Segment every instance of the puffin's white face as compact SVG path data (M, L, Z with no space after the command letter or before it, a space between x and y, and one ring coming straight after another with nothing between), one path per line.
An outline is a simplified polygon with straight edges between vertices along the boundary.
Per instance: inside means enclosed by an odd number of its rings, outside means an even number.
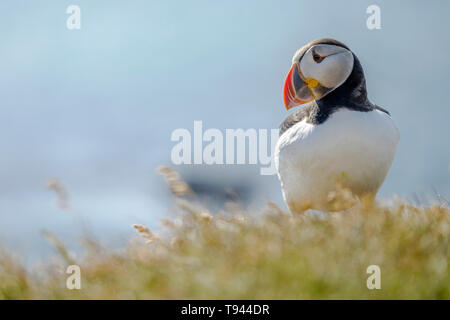
M301 48L293 57L293 64L289 72L284 85L284 100L286 108L289 109L295 106L314 100L318 100L344 83L352 72L354 60L352 52L340 46L328 44L317 44L308 49L302 56Z

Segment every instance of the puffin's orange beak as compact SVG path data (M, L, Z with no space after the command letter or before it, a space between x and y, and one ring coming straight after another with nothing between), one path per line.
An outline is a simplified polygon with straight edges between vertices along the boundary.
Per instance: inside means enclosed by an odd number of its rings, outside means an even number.
M309 85L305 82L301 76L299 71L299 67L298 63L294 63L289 71L284 84L283 91L283 97L285 106L288 111L291 108L308 102L313 100L314 96L310 90L311 85Z

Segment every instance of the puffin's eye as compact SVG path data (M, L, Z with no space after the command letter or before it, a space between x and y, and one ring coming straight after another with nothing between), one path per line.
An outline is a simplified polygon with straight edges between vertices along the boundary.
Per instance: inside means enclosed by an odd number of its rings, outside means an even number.
M316 53L313 53L312 58L313 56L313 60L317 63L319 63L325 58Z

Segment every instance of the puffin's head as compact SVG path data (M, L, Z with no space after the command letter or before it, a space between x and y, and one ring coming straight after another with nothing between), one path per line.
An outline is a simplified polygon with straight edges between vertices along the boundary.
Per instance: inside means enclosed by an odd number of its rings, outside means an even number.
M343 85L352 73L355 62L360 66L356 58L347 46L333 39L320 39L311 42L305 45L296 52L292 61L292 66L286 78L283 90L284 102L287 109L294 107L313 100L320 100L337 88Z

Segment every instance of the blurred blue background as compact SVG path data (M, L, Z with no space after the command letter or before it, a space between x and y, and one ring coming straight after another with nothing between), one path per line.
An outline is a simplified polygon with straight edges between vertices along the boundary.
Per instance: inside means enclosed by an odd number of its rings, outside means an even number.
M79 236L79 218L105 243L120 245L134 233L130 224L143 223L155 229L160 218L170 213L173 202L162 179L154 173L157 165L170 164L171 134L175 128L193 129L193 120L203 120L203 128L276 128L288 114L282 104L281 88L294 52L305 43L316 38L331 37L346 43L358 56L365 71L370 100L389 110L400 128L401 140L395 162L380 192L380 198L390 198L394 195L426 202L435 197L433 187L446 198L450 196L449 100L450 2L442 1L332 1L179 1L45 0L38 1L10 0L0 2L0 244L12 246L34 257L43 257L50 248L40 234L42 229L51 230L71 243ZM283 206L277 176L260 176L258 165L210 166L177 166L188 181L220 190L230 187L241 190L248 207L262 207L268 199ZM50 178L56 178L66 186L76 218L58 208L55 195L44 184ZM81 7L81 30L68 30L66 8L73 3ZM381 7L381 30L368 30L366 8L373 3Z

